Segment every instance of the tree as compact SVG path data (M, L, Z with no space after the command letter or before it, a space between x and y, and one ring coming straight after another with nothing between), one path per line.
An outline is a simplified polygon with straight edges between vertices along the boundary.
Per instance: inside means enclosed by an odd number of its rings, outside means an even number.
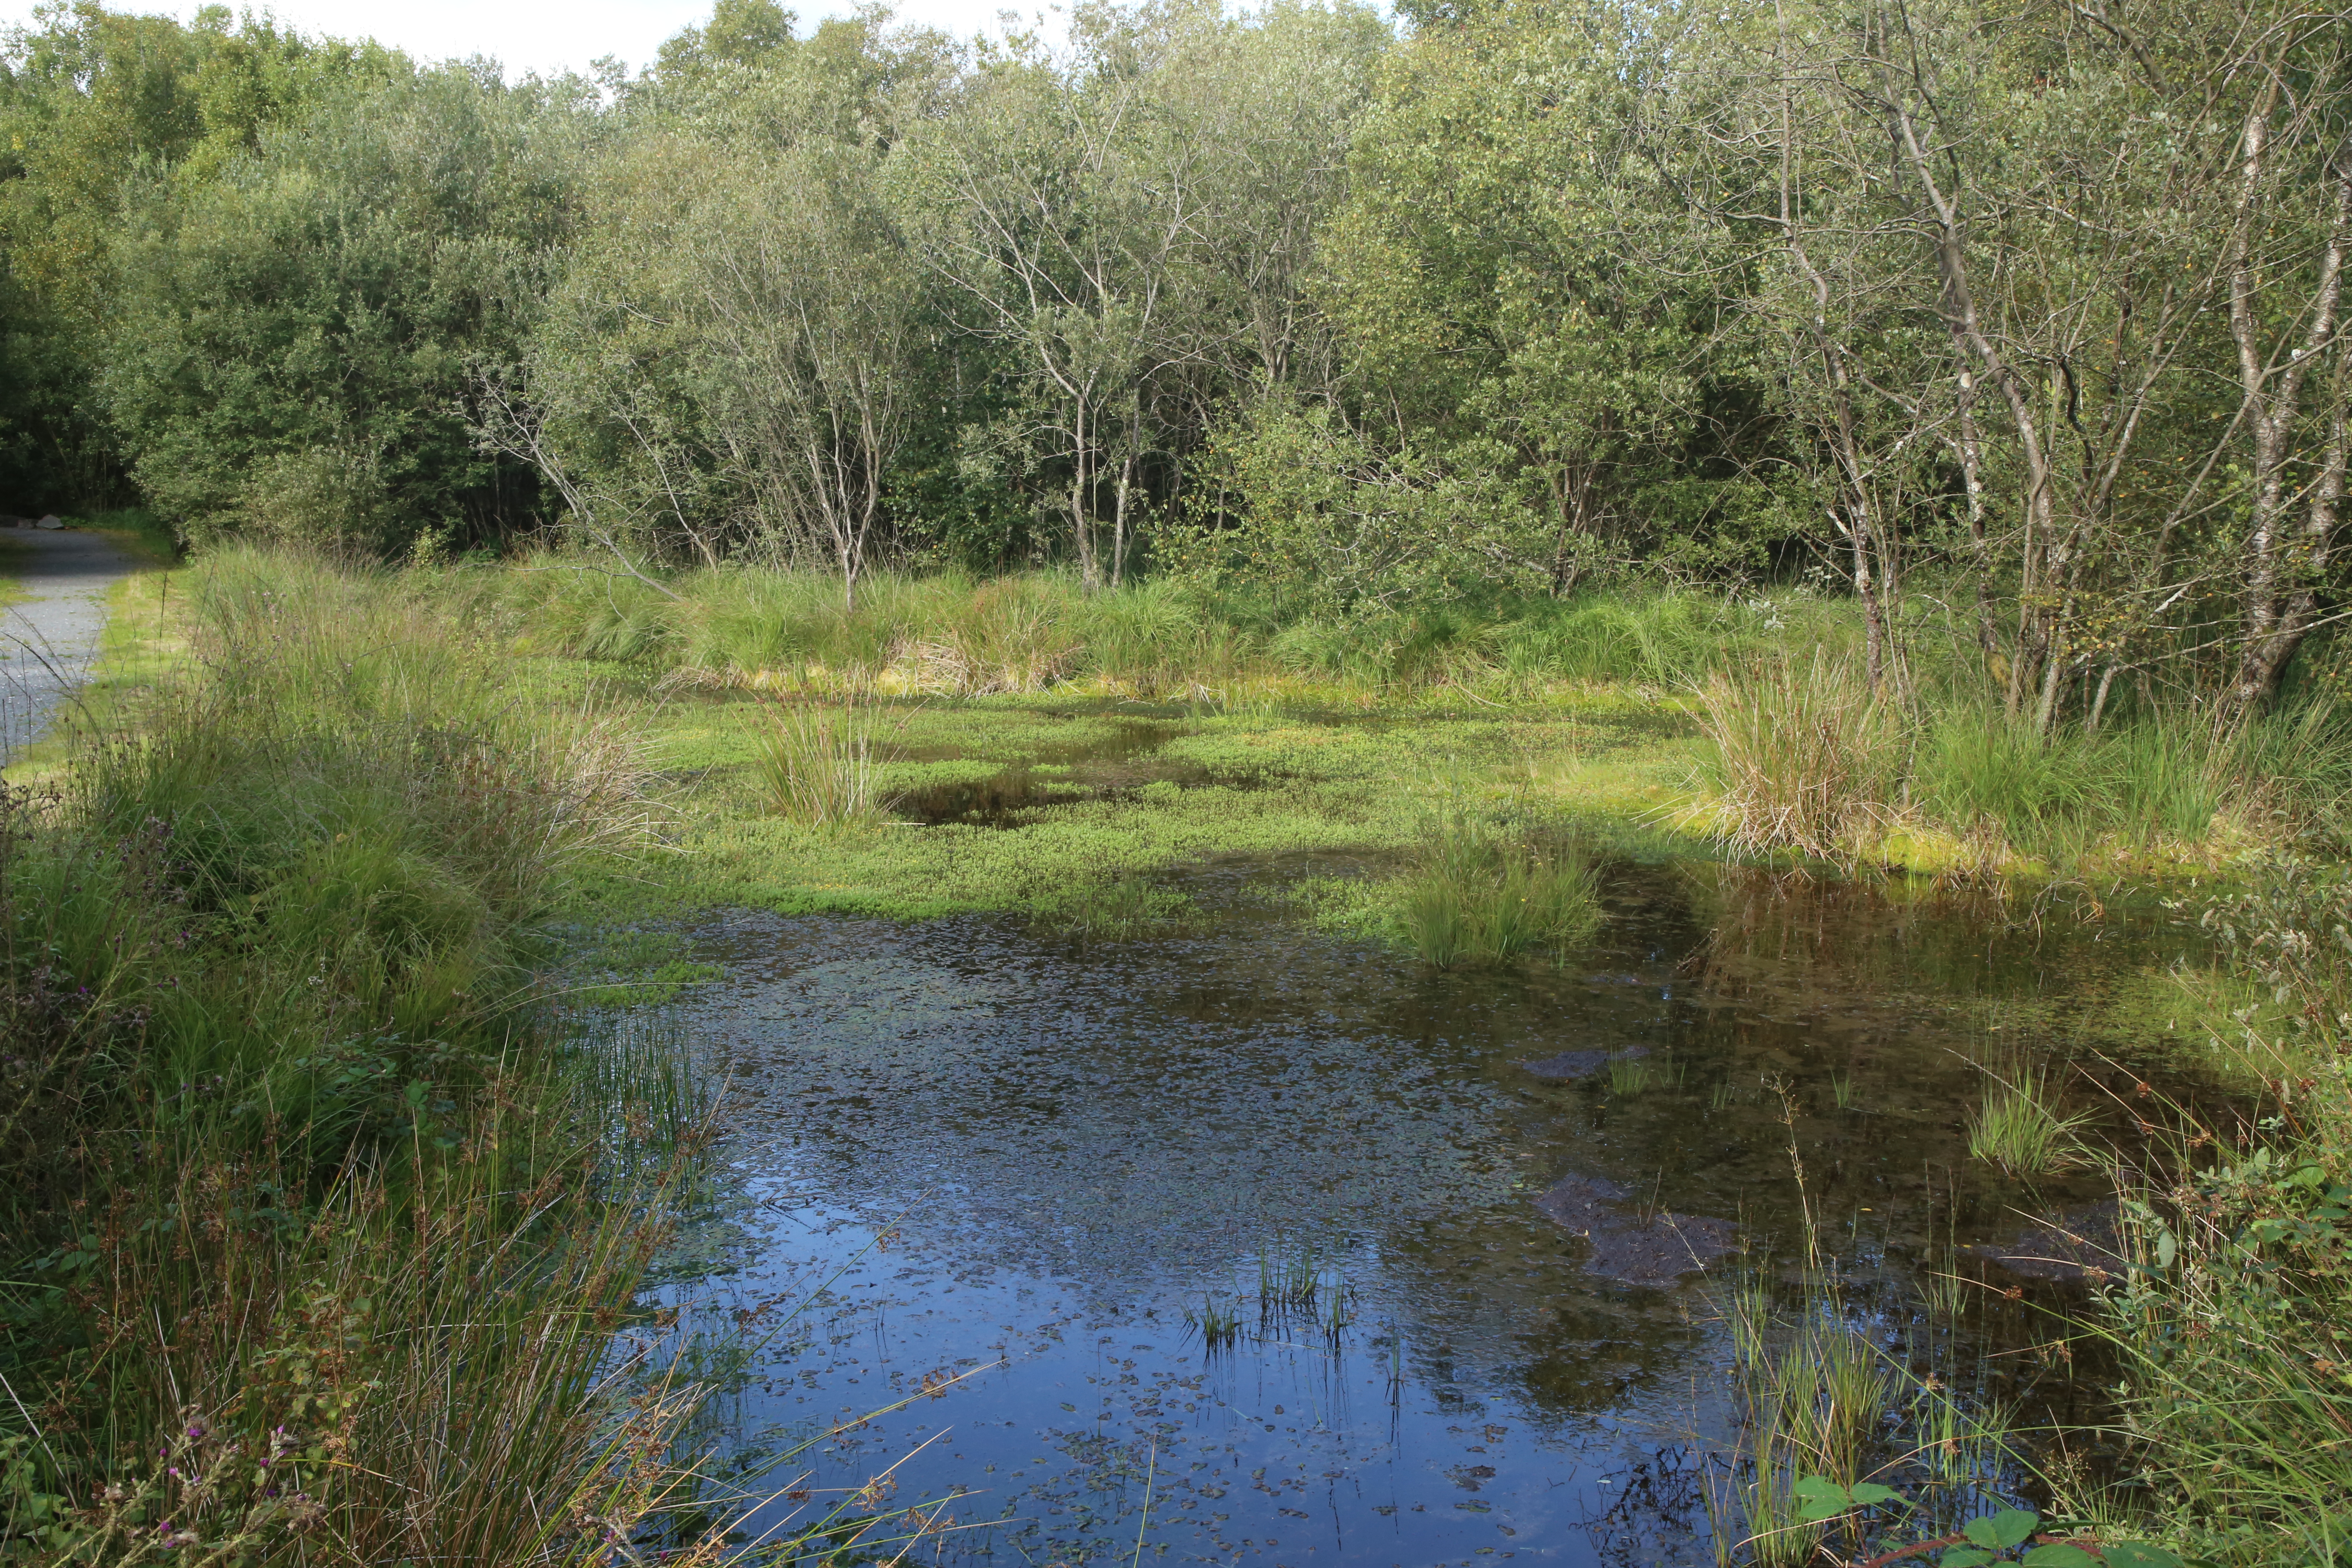
M548 258L569 236L585 143L593 133L581 84L509 89L453 66L337 93L208 180L171 174L148 182L110 249L120 279L100 389L142 489L186 537L200 539L243 529L334 537L372 548L396 548L426 528L459 536L491 536L537 515L538 480L524 468L476 449L472 397L479 367L514 363L542 294Z
M576 496L596 495L610 524L656 545L664 536L686 540L707 563L744 543L800 559L820 552L840 574L850 605L887 515L887 483L914 404L918 327L926 300L878 184L895 100L922 91L934 72L933 42L918 37L901 49L874 32L843 25L802 44L783 36L751 64L666 87L636 105L637 121L598 171L593 217L534 347L531 381Z

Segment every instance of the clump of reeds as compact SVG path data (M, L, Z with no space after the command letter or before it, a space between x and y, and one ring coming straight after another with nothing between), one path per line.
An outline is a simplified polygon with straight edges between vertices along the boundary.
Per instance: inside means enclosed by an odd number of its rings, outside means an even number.
M2092 1119L2089 1112L2062 1114L2049 1070L2019 1061L2004 1070L1986 1067L1988 1081L1978 1104L1969 1114L1967 1127L1970 1156L1993 1163L2013 1175L2046 1175L2084 1163L2089 1152L2077 1133Z
M1593 931L1600 920L1596 879L1583 860L1564 847L1526 843L1478 824L1448 821L1424 847L1394 890L1393 920L1404 942L1424 961L1439 968L1493 966L1538 953L1560 954Z
M1864 831L1883 820L1901 784L1905 726L1892 700L1875 689L1853 659L1815 649L1810 658L1766 657L1742 669L1723 672L1697 689L1700 727L1710 747L1702 765L1715 807L1723 814L1719 836L1751 852L1787 848L1827 859L1850 859Z
M758 739L760 780L775 812L788 820L812 828L852 828L870 826L880 820L886 804L877 785L879 764L875 747L876 722L873 709L852 699L836 704L778 704Z

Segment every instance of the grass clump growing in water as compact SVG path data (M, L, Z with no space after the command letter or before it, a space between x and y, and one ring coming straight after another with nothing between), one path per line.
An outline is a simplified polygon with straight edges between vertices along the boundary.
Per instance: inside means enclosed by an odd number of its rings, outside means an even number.
M2062 1116L2048 1071L2019 1064L2004 1075L1988 1068L1988 1082L1979 1102L1968 1116L1969 1150L1972 1158L1990 1161L2012 1175L2047 1175L2084 1163L2089 1152L2076 1133L2092 1119L2088 1111Z
M800 826L823 829L869 826L879 821L886 805L877 785L874 712L852 700L836 704L778 705L758 737L758 769L764 793L777 815Z
M1394 891L1393 920L1404 942L1425 962L1439 968L1498 966L1538 952L1558 955L1592 932L1600 920L1596 881L1589 866L1566 849L1520 843L1483 826L1451 823L1425 846Z

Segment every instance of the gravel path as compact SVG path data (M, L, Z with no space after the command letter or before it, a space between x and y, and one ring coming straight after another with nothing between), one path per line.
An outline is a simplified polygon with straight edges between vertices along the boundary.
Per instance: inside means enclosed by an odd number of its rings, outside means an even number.
M84 677L95 658L108 616L107 589L131 569L131 560L99 535L70 530L50 531L15 527L0 536L18 547L0 567L32 596L0 607L0 765L47 731L57 706Z

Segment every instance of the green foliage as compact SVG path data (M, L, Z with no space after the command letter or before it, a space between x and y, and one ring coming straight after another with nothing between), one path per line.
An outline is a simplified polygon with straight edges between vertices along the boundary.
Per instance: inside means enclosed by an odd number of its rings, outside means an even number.
M0 281L0 485L19 510L89 510L121 502L124 457L90 388L103 364L127 205L160 169L175 166L205 180L249 153L270 129L298 118L328 95L394 70L399 61L378 47L306 40L262 17L233 24L227 11L205 12L187 26L165 17L116 14L86 1L51 8L6 37L0 103L0 232L6 265Z
M1599 923L1596 881L1580 858L1561 848L1517 843L1479 825L1457 822L1443 825L1391 892L1391 921L1402 940L1425 962L1438 968L1494 966L1539 953L1559 959Z
M1759 401L1758 370L1740 341L1716 336L1708 266L1728 261L1640 149L1646 88L1660 79L1660 37L1627 13L1603 6L1505 6L1404 41L1385 60L1375 103L1352 147L1349 197L1330 220L1318 300L1330 314L1367 428L1400 426L1376 442L1354 434L1335 442L1320 410L1322 452L1280 425L1250 433L1276 470L1256 482L1278 506L1251 500L1246 532L1268 531L1267 555L1287 565L1278 526L1309 510L1369 525L1417 536L1451 570L1561 589L1637 552L1694 574L1754 574L1789 525L1768 489L1753 480L1734 411Z
M1887 1562L1915 1555L1925 1562L1932 1550L1942 1548L1932 1559L1938 1568L1986 1568L1990 1564L2016 1563L2030 1568L2097 1568L2103 1563L2123 1568L2182 1568L2182 1559L2162 1547L2145 1542L2100 1539L2088 1534L2073 1541L2035 1540L2044 1524L2041 1515L2030 1510L2006 1508L1966 1521L1956 1536L1881 1554L1875 1561ZM1906 1506L1893 1489L1864 1482L1847 1487L1825 1477L1807 1476L1796 1482L1795 1492L1802 1500L1800 1518L1813 1522L1847 1519L1858 1511L1884 1505Z
M478 450L470 410L477 375L517 358L554 248L567 237L587 127L576 105L540 89L486 90L472 74L453 68L404 75L328 99L216 174L156 182L141 196L114 247L121 282L110 320L101 388L110 416L131 450L141 487L191 540L243 531L378 552L399 550L428 527L462 542L496 535L533 515L537 477Z
M610 1348L674 1211L697 1096L661 1063L676 1045L570 1027L533 1000L538 924L592 867L635 855L646 836L633 743L600 713L524 705L502 664L389 578L229 551L184 578L179 604L196 668L105 728L86 720L49 791L0 796L0 1027L15 1056L0 1115L0 1173L6 1175L5 1377L40 1425L0 1428L0 1562L130 1562L156 1543L259 1563L312 1560L323 1541L355 1560L583 1561L603 1543L566 1522L591 1513L645 1520L674 1497L680 1477L659 1457L694 1397L650 1374L623 1397Z

